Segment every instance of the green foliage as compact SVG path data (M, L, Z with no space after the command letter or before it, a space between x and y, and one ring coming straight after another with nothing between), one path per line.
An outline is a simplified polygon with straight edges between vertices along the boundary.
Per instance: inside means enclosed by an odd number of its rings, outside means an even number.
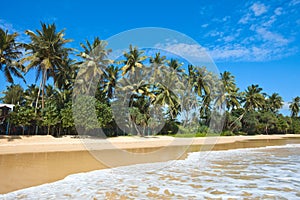
M221 133L221 136L234 136L235 134L233 132L229 131L225 131Z
M248 133L249 135L253 135L257 134L257 126L259 123L258 119L257 118L257 113L254 111L250 112L245 113L245 114L242 120L243 128L242 126L242 131Z
M94 97L81 95L77 97L73 105L73 115L75 124L84 129L85 130L90 130L92 129L99 128L99 127L95 111L95 104L96 100Z
M4 75L8 83L14 83L13 76L20 78L22 78L25 82L25 80L21 72L23 70L23 66L18 60L22 55L21 48L21 44L16 42L16 39L18 35L18 33L9 34L7 29L6 31L1 28L0 29L0 71L3 71Z
M60 112L61 119L62 125L62 127L67 128L74 127L75 124L74 123L72 108L72 102L69 102L65 104L63 109Z
M300 119L298 118L293 118L290 126L290 133L295 134L300 134Z
M89 131L94 129L104 127L109 124L112 120L113 119L112 115L112 111L110 107L106 104L105 104L90 96L79 95L76 99L74 104L73 107L73 114L74 120L76 124L77 125Z
M14 111L10 113L9 117L12 124L16 125L17 126L22 126L23 128L23 135L26 126L30 126L32 123L36 118L36 116L33 108L31 107L25 106L21 106L17 105L16 107L15 105Z
M111 109L108 105L97 100L95 104L96 113L98 121L100 127L104 127L106 126L113 121L113 114Z
M240 92L233 75L226 71L220 74L221 79L204 67L188 65L187 71L180 67L184 65L174 58L169 60L158 51L154 57L148 57L144 51L130 45L128 51L123 54L124 61L115 62L107 58L112 49L106 49L107 42L96 37L93 42L86 41L80 44L83 50L78 54L80 60L74 60L70 58L69 53L74 53L74 49L65 47L71 40L65 38L64 30L58 32L55 24L47 24L41 23L41 29L34 32L29 30L25 32L30 38L30 42L23 44L16 43L17 33L10 34L0 28L0 68L9 83L13 83L13 76L23 78L22 72L27 72L32 69L36 69L36 78L41 80L39 87L35 85L26 86L25 90L19 85L9 85L0 101L17 105L14 111L10 113L10 119L14 125L23 127L36 126L44 133L46 129L53 132L61 129L74 130L75 124L87 131L93 131L101 128L110 136L114 136L120 133L124 135L137 132L141 135L154 130L163 115L166 122L159 134L187 137L217 136L218 133L211 133L218 128L218 123L209 122L220 122L223 118L215 111L221 108L227 108L224 132L220 135L239 135L300 133L300 121L298 117L300 110L300 97L295 97L289 104L292 117L286 117L278 114L283 105L283 98L276 93L269 95L265 94L259 85L250 85L244 92ZM115 93L116 87L131 95L128 101L130 117L113 115L110 104L119 98ZM200 107L198 115L194 124L188 123L187 118L180 122L176 121L183 115L183 111L195 104ZM76 77L78 83L90 83L91 78L100 79L98 84L81 84L82 88L73 91ZM149 83L146 79L149 69L153 69L153 75L162 81L155 83ZM127 123L128 130L122 131L115 122ZM156 113L152 116L151 109L156 106L161 107L161 115ZM187 93L195 95L195 101L190 102L184 98ZM95 97L79 95L83 93L89 94L95 90ZM53 78L53 85L47 85L48 78ZM71 102L72 94L76 96L73 107ZM22 48L25 48L26 54L22 55ZM118 120L118 116L127 119ZM149 68L144 64L150 62ZM128 77L134 79L133 83Z
M4 96L5 97L0 98L0 99L3 103L12 104L22 104L24 100L24 91L22 87L18 84L19 85L13 85L7 86L7 87L6 91L3 92Z
M56 101L47 101L45 107L42 111L43 112L42 119L43 117L42 125L47 126L48 128L48 133L49 135L51 125L52 126L54 126L60 123L60 113L55 102Z

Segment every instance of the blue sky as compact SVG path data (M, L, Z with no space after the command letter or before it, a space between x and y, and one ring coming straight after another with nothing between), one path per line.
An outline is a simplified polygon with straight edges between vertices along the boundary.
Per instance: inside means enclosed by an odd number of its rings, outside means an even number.
M175 1L150 1L146 3L139 1L74 1L68 0L38 1L28 0L18 2L6 1L2 3L3 7L0 14L0 27L19 32L21 41L29 41L23 33L26 29L34 30L40 28L40 21L50 23L55 22L59 29L66 28L66 38L73 38L72 47L80 49L79 43L87 39L91 40L96 36L106 39L120 32L139 27L160 27L172 29L186 34L195 40L210 53L220 71L228 70L236 76L238 86L243 90L250 84L259 84L268 93L278 92L287 103L294 97L300 94L299 80L300 70L300 56L299 52L300 42L299 32L300 28L300 0L284 1L280 0L262 1L244 1L230 0L208 1L197 0ZM0 92L5 88L3 75L0 73ZM34 81L34 73L28 73L27 79ZM21 82L16 79L16 83Z

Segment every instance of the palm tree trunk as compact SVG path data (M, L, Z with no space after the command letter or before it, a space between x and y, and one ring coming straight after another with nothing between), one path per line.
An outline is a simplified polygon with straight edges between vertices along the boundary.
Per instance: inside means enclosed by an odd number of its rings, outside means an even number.
M45 105L44 98L44 94L45 90L44 92L45 89L46 75L47 70L43 70L42 85L42 108L43 110Z
M136 125L136 124L137 123L133 122L135 130L137 131L138 136L142 136L142 133L141 135L140 131Z
M35 110L35 114L37 114L37 110L39 99L40 94L42 86L42 79L39 87L37 98L36 101Z

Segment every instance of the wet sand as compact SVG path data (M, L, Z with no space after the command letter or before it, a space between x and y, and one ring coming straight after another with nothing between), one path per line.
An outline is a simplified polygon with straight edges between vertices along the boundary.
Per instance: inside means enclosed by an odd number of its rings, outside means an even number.
M87 146L80 139L66 138L60 138L58 139L47 136L42 136L14 139L10 139L4 136L0 140L0 193L2 194L28 187L34 186L59 180L71 174L90 171L115 166L120 166L141 163L157 162L185 158L187 153L202 150L221 150L237 148L245 148L278 145L283 145L289 143L300 143L300 137L296 135L287 135L283 136L252 136L220 137L216 139L206 140L203 138L196 139L192 141L184 139L180 139L172 142L173 138L166 137L142 139L136 138L111 138L108 145L103 139L101 150L97 149L90 152L86 150ZM114 163L100 163L98 155L102 158L109 159L115 161ZM124 149L132 156L127 157L121 154L119 148ZM161 148L160 154L150 154L156 151ZM190 146L185 145L187 141L192 142ZM215 142L217 145L211 145L210 142ZM163 148L163 146L168 144L172 145ZM112 145L118 148L112 149Z

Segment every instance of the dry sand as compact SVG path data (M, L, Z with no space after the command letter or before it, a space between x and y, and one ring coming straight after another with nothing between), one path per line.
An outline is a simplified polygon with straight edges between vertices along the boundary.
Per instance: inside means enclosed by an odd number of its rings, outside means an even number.
M75 138L71 136L66 136L59 138L55 138L51 136L0 136L0 154L32 153L43 152L80 151L91 150L89 149L94 148L93 144L97 145L97 150L108 149L123 149L146 148L154 148L168 146L193 145L199 145L208 144L210 145L232 143L240 141L253 140L259 140L270 139L268 140L291 138L300 138L300 135L267 135L245 136L234 136L212 137L186 138L176 138L168 136L144 137L131 137L125 136L103 139Z

